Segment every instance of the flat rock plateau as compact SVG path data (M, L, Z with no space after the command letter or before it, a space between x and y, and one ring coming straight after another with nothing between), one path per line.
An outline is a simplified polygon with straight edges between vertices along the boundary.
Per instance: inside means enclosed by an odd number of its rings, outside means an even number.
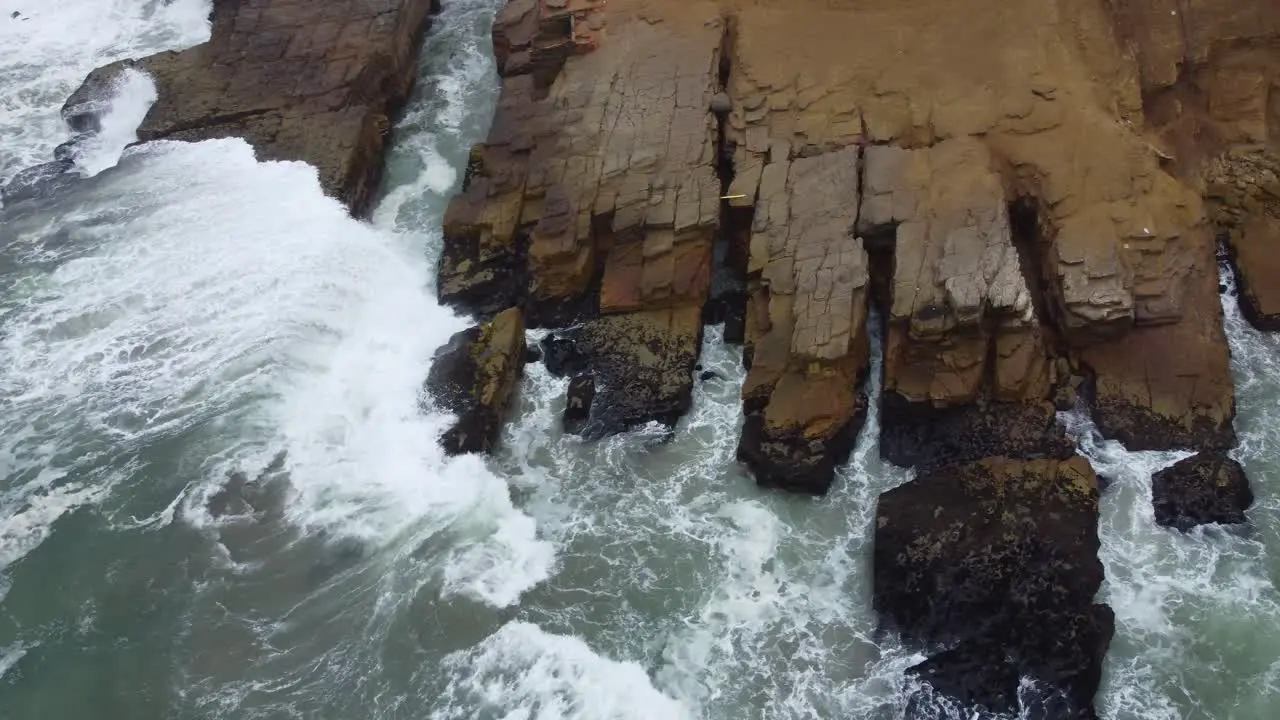
M1097 560L1097 479L1066 438L1054 412L1077 405L1130 450L1183 448L1218 455L1234 445L1235 398L1219 298L1217 248L1223 246L1239 277L1244 314L1261 329L1280 326L1280 3L1268 0L977 0L964 5L933 0L510 0L492 27L502 92L489 136L472 151L463 184L445 216L440 298L494 328L495 317L552 330L539 353L554 372L570 376L569 428L593 438L653 421L673 425L688 408L704 322L724 322L726 340L743 346L741 459L761 485L824 494L864 423L872 325L885 337L880 448L888 461L918 469L917 479L882 496L876 528L875 603L889 627L922 646L930 658L913 670L937 689L990 712L1011 710L1021 675L1048 687L1042 717L1089 718L1113 622L1109 608L1092 603L1103 572ZM189 50L127 61L95 71L66 106L73 128L92 131L92 102L126 66L150 73L160 97L139 130L140 140L244 136L264 158L298 158L316 165L325 189L362 215L378 183L388 119L408 93L431 0L214 0L212 40ZM513 335L499 375L452 380L458 388L481 387L462 403L484 420L482 450L492 446L524 350Z

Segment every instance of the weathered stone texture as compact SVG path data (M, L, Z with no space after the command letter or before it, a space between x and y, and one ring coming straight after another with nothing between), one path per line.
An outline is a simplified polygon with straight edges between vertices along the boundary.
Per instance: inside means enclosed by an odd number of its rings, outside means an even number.
M446 217L441 298L468 307L475 287L499 275L521 285L511 268L528 266L527 294L536 318L565 319L564 308L597 309L604 314L699 304L706 298L710 276L711 245L718 218L720 188L715 166L715 122L707 107L717 87L722 21L708 10L703 22L678 27L631 23L626 43L604 43L592 54L571 57L552 78L543 77L517 58L531 42L529 23L546 11L531 3L513 3L499 18L495 36L505 72L499 110L485 145L477 149L476 168ZM551 33L544 17L536 38ZM603 279L594 277L602 266Z
M497 443L526 357L524 314L517 308L508 308L490 321L455 334L447 344L438 350L425 385L426 389L439 404L458 415L458 421L442 435L441 444L449 454L490 452Z
M1062 691L1063 707L1042 717L1069 718L1090 717L1113 621L1109 608L1092 604L1104 574L1097 556L1097 478L1083 457L1069 460L1021 462L998 457L929 473L881 495L876 512L873 607L908 640L928 648L948 647L912 670L926 677L935 688L1000 712L1017 711L1019 677L1030 676Z
M73 126L85 123L84 110L124 67L137 67L156 80L158 99L137 131L140 141L167 139L192 141L233 136L245 138L264 160L302 160L317 166L322 187L360 215L367 211L380 177L390 116L405 101L416 75L418 44L435 0L330 0L322 4L304 0L218 0L213 4L211 40L182 52L165 52L136 60L127 60L95 70L68 102L64 112Z
M869 261L861 239L854 235L859 203L859 152L856 146L807 157L771 162L761 167L748 264L749 289L753 298L748 307L748 335L752 352L751 367L743 392L747 420L739 452L762 484L821 493L830 485L834 465L845 458L862 423L866 400L856 387L868 364L867 327L869 280Z
M495 22L494 39L503 80L498 112L486 142L475 149L463 191L452 203L446 216L439 288L443 301L485 313L507 302L526 302L535 324L564 324L586 318L590 322L571 333L586 359L577 387L586 388L587 375L595 376L589 418L574 421L587 436L615 432L653 419L671 423L687 408L701 335L700 318L708 293L721 190L716 170L717 125L707 108L719 87L719 57L726 26L711 4L691 6L685 24L653 24L611 14L598 3L510 2ZM626 23L626 41L596 43L613 21Z
M1221 452L1201 453L1183 460L1154 474L1152 478L1153 507L1157 524L1186 531L1198 525L1211 523L1236 524L1247 522L1245 512L1253 503L1254 497L1247 478L1241 465Z

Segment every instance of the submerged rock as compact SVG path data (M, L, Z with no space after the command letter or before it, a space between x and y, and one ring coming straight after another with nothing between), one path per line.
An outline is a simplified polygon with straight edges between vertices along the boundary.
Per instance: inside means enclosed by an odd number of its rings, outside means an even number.
M1114 627L1110 609L1092 604L1104 574L1097 556L1098 480L1084 458L1020 461L998 458L936 470L880 495L874 539L874 606L888 627L901 633L906 641L928 648L945 648L911 670L938 691L997 712L1016 710L1019 678L1025 675L1062 692L1062 711L1045 714L1045 718L1093 717L1092 702L1100 681L1103 658Z
M74 163L64 159L41 164L22 170L12 177L9 182L0 187L0 198L6 205L28 199L47 198L80 181L84 178L74 171Z
M510 308L498 314L492 321L457 333L437 353L426 382L426 388L435 400L458 415L458 421L441 437L441 443L448 454L490 452L497 443L526 354L523 314L518 308Z
M1243 469L1238 462L1219 452L1202 452L1155 473L1152 477L1153 505L1157 524L1186 531L1197 525L1213 523L1234 524L1248 522L1245 512L1253 503L1254 497Z

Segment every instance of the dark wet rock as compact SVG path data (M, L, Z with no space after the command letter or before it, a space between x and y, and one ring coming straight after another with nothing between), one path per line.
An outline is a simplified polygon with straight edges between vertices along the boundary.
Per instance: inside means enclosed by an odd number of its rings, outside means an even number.
M699 373L699 380L704 382L712 380L723 380L725 377L715 370L704 370Z
M808 421L803 425L781 424L798 414L785 415L780 412L772 428L769 409L777 405L776 401L761 412L746 415L737 452L738 458L750 467L759 485L795 492L822 495L828 491L833 481L835 468L847 459L866 416L865 397L851 388L845 393L823 393L828 399L822 404L808 404L816 413L803 415ZM806 386L820 391L821 386L814 384Z
M950 464L966 463L997 456L1024 459L1066 459L1074 456L1074 447L1057 422L1053 406L1045 402L1010 403L995 402L937 409L922 403L909 403L896 394L889 392L882 397L880 453L883 458L895 464L925 472Z
M566 404L563 415L563 421L566 432L575 433L581 433L589 418L592 404L595 394L595 381L590 375L581 375L575 377L571 380L567 391Z
M587 367L589 348L579 342L581 334L575 327L544 336L540 344L544 364L550 373L559 377L580 373Z
M435 0L329 0L321 4L286 0L217 0L212 5L210 41L185 50L120 61L95 70L68 102L63 114L76 131L93 131L99 115L93 104L126 68L147 72L155 81L159 98L137 130L140 142L164 139L191 141L238 136L252 144L261 160L303 160L317 167L321 186L359 215L368 210L382 172L389 119L404 102L416 77L419 42Z
M579 427L566 429L592 439L618 433L651 421L672 425L688 410L692 399L693 370L700 348L702 327L699 308L687 306L675 309L648 311L605 316L553 334L543 340L544 361L549 371L557 375L590 375L594 382L588 417Z
M1097 556L1097 478L1085 460L1077 457L1066 461L993 458L931 472L881 495L877 515L874 554L874 606L888 628L900 632L905 641L927 648L943 648L912 670L937 692L996 711L1009 711L1018 694L1018 677L1027 676L1062 693L1056 705L1046 697L1044 718L1093 718L1092 701L1100 682L1102 661L1115 624L1109 608L1092 604L1104 574Z
M208 499L206 506L209 513L216 518L231 515L245 515L252 512L253 508L245 495L245 491L248 478L243 472L235 472L230 474L226 483Z
M539 345L527 345L525 353L525 363L528 364L540 362L543 358L543 353Z
M1248 522L1245 512L1253 503L1254 497L1243 469L1239 463L1220 452L1202 452L1155 473L1152 478L1153 505L1157 524L1186 531L1197 525L1213 523L1236 524Z
M74 164L69 160L56 160L22 170L0 189L0 199L7 204L18 202L22 200L51 197L83 179L78 173L74 172Z
M498 314L492 321L457 333L437 353L426 382L426 388L435 400L458 415L458 421L441 437L441 443L448 454L490 452L496 444L525 358L525 344L523 314L518 308L511 308Z

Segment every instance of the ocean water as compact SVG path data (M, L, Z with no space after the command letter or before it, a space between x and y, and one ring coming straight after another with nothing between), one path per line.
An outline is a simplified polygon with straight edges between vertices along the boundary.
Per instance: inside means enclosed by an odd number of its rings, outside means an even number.
M559 719L898 718L908 692L902 671L922 658L878 633L870 605L870 537L877 495L912 476L878 459L874 412L829 497L814 500L758 490L734 461L742 377L739 353L709 328L702 363L719 376L696 384L693 409L671 436L655 427L588 444L559 430L565 383L530 365L498 455L445 459L433 439L451 420L419 393L434 350L468 322L436 303L433 282L441 216L472 144L483 138L497 95L487 29L502 0L447 0L424 48L419 85L395 131L385 191L369 222L355 221L320 191L314 170L302 163L260 163L240 140L126 146L155 94L148 77L128 75L111 100L103 131L76 158L82 180L53 198L0 208L0 720L38 718L445 718ZM1100 595L1118 614L1099 706L1113 720L1267 719L1280 692L1280 501L1271 488L1280 457L1278 341L1243 324L1230 291L1223 296L1239 391L1240 449L1258 499L1248 529L1205 528L1183 535L1153 525L1149 473L1182 457L1179 453L1132 453L1100 439L1082 414L1061 416L1086 455L1107 479L1100 530L1107 580ZM188 46L207 37L207 0L0 0L0 109L0 179L41 161L70 136L57 112L65 98L92 67L125 56ZM938 717L966 717L939 702Z

